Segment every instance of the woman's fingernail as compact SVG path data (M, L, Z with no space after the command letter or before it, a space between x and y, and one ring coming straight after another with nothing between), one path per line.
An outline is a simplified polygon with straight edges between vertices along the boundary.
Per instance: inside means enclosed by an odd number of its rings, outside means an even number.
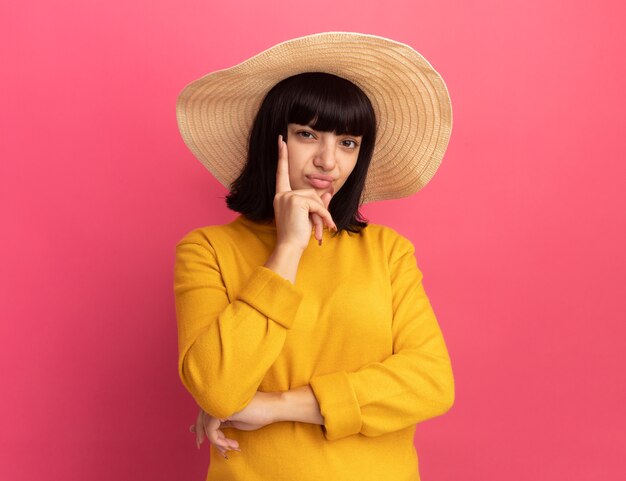
M318 245L321 246L322 244L322 239L319 239L318 241Z

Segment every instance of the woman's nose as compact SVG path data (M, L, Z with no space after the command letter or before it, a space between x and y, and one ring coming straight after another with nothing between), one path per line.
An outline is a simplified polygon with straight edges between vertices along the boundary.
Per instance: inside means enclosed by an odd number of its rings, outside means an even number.
M332 170L334 167L336 162L334 149L327 145L321 145L314 160L314 165L323 169L326 171Z

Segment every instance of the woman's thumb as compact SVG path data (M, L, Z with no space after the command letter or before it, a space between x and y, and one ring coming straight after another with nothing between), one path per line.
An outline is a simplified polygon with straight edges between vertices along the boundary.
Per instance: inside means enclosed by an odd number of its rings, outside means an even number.
M328 209L329 204L331 199L332 199L332 194L328 192L326 192L321 195L321 198L323 202L325 207Z

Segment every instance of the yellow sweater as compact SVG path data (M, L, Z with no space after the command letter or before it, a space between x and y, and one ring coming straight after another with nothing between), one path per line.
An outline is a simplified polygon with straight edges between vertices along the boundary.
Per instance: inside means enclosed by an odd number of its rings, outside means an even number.
M319 403L325 426L293 422L274 423L256 431L226 430L228 437L238 440L242 453L230 452L227 461L213 448L207 480L224 481L351 481L419 481L417 457L413 443L415 424L447 412L454 402L454 382L449 355L437 320L424 289L411 242L390 228L370 223L359 235L345 232L335 237L325 228L322 247L313 236L300 261L295 285L263 266L275 246L276 225L254 223L241 215L228 225L203 227L189 232L176 246L174 287L179 335L179 373L183 383L202 409L222 419L244 408L258 390L266 392L283 391L310 384Z

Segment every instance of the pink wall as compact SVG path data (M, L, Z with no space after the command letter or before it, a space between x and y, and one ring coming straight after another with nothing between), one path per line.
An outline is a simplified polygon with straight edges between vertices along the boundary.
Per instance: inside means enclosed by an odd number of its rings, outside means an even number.
M420 424L416 439L424 481L624 479L626 434L623 348L626 316L624 302L626 261L624 115L625 36L623 3L544 0L406 1L319 1L314 3L175 1L26 1L4 3L0 10L2 136L0 157L1 309L0 480L201 480L207 471L208 449L197 450L187 428L197 412L176 373L176 333L172 289L173 246L189 229L232 219L222 200L225 192L185 147L177 131L174 108L176 96L186 83L214 69L227 67L287 38L328 30L360 31L385 36L414 45L446 78L454 105L454 129L449 151L435 179L415 197L367 206L370 221L387 223L414 240L428 290L451 352L457 385L456 404L447 415Z

